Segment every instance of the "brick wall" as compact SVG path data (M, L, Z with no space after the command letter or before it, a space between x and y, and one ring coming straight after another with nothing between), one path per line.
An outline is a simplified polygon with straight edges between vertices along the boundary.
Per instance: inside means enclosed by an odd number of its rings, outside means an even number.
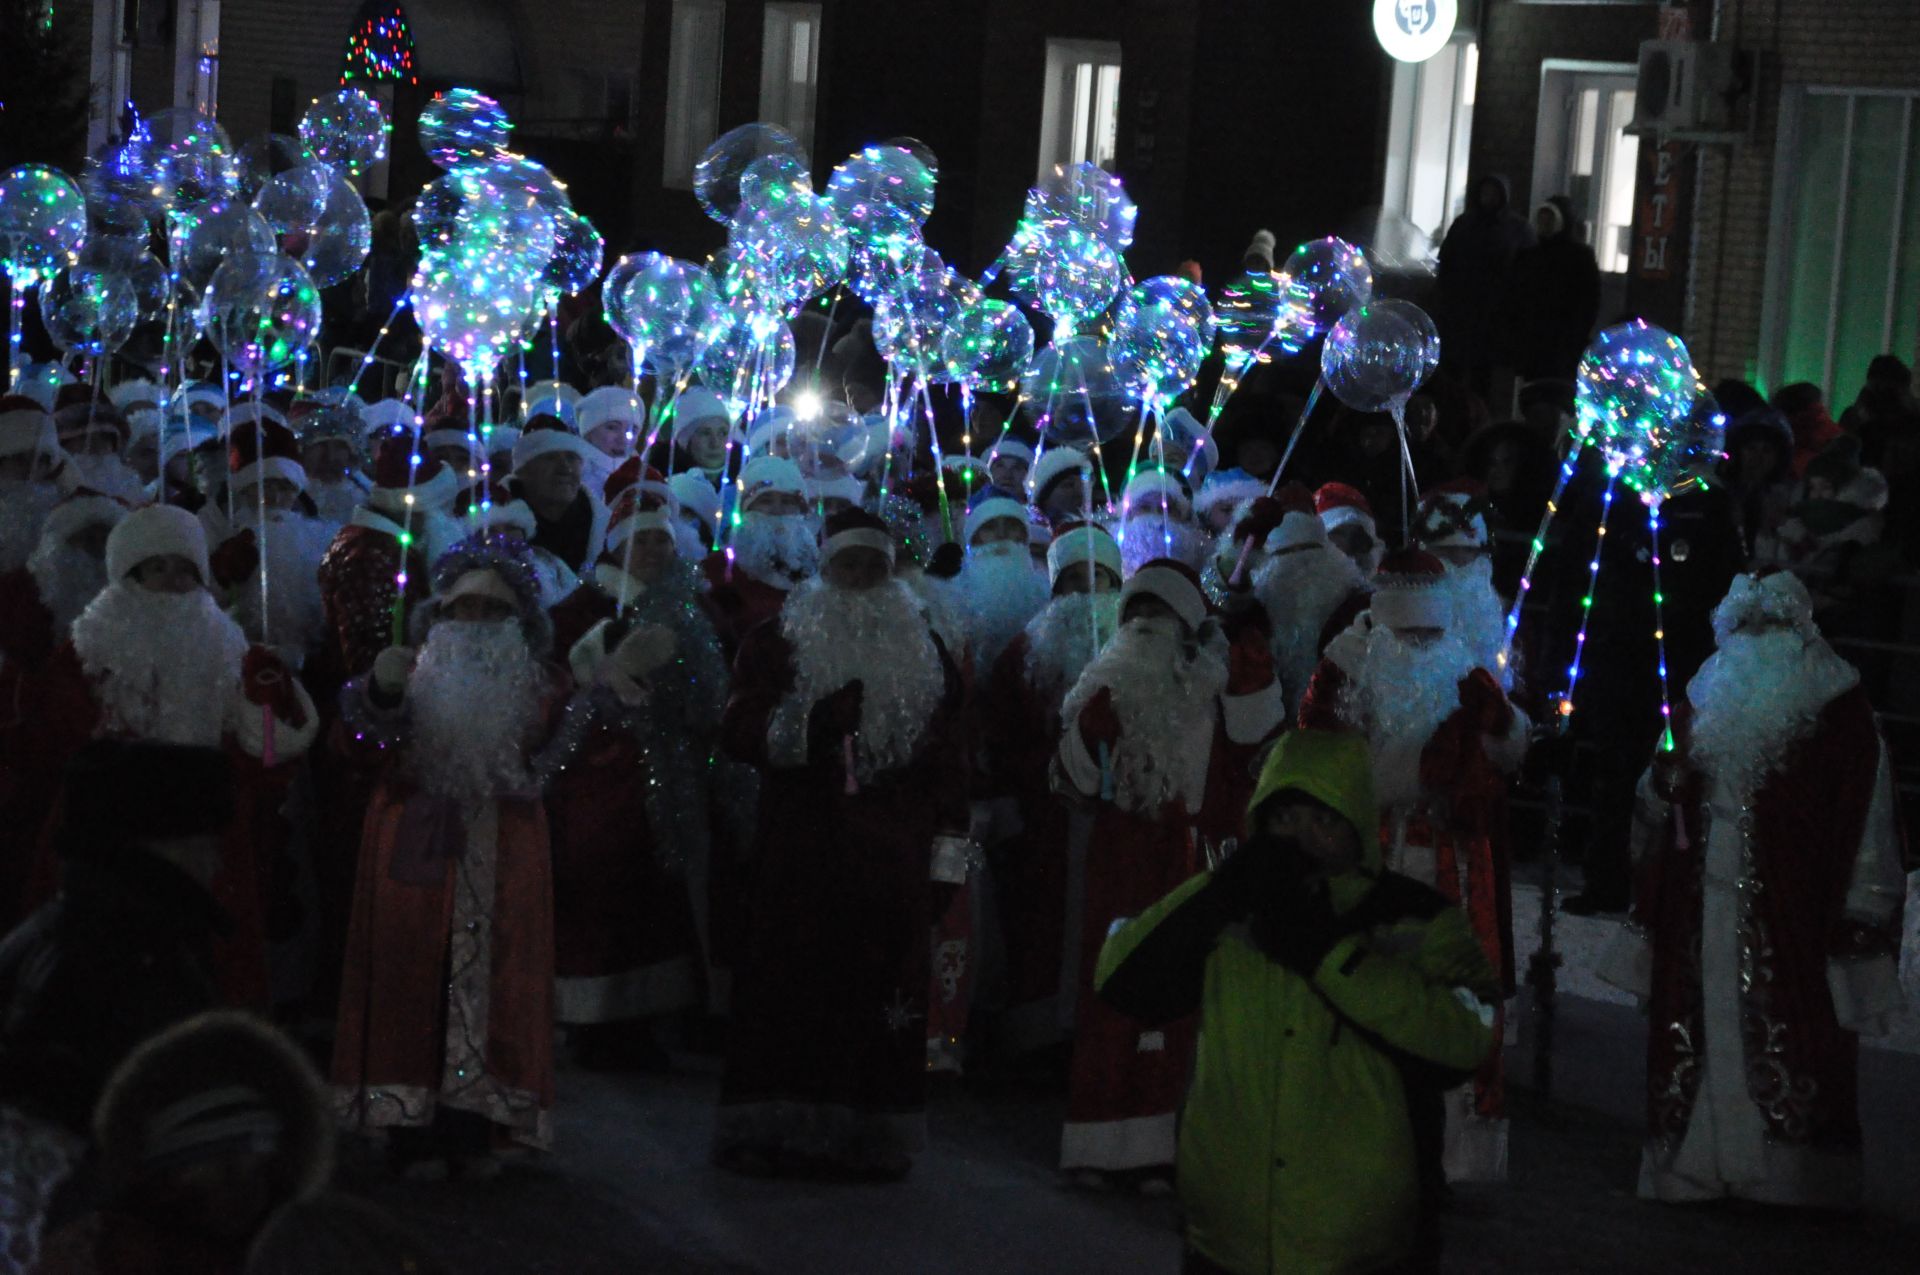
M1758 121L1754 139L1735 147L1708 147L1702 157L1687 340L1708 378L1760 374L1761 319L1767 268L1768 235L1773 203L1779 109L1783 86L1806 85L1920 89L1920 4L1914 0L1724 0L1719 38L1762 52ZM1855 386L1839 386L1837 392L1850 396Z

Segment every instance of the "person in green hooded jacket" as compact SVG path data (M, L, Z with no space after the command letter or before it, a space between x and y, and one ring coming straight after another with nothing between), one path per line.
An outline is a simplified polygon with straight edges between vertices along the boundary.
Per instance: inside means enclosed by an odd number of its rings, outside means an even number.
M1103 947L1096 974L1098 993L1124 1012L1150 1022L1201 1013L1200 1042L1178 1140L1177 1183L1186 1218L1187 1272L1250 1275L1437 1270L1441 1093L1468 1077L1490 1047L1499 983L1461 912L1428 886L1382 870L1367 745L1357 734L1304 729L1285 736L1268 757L1248 810L1249 840L1219 867L1190 880L1139 916L1117 923Z

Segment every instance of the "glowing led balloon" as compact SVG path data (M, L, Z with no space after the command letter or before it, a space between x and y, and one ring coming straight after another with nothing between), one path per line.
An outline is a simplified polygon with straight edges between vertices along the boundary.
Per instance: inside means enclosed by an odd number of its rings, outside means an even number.
M1241 274L1224 286L1214 312L1220 345L1229 371L1236 374L1257 359L1261 363L1270 362L1288 309L1285 277L1274 271L1255 271Z
M726 132L707 146L696 163L693 176L694 193L708 216L723 225L731 224L744 201L743 179L756 162L771 158L776 160L774 167L759 170L756 181L778 172L789 181L796 170L799 176L806 175L808 158L804 147L787 130L773 123L749 123Z
M1329 391L1343 403L1357 411L1368 413L1401 408L1438 365L1441 344L1435 325L1422 309L1404 300L1390 299L1373 302L1345 314L1328 334L1322 350L1322 373Z
M237 155L240 170L241 194L248 202L257 204L260 193L273 178L294 169L317 162L300 139L291 135L270 133L253 139L240 145Z
M848 272L850 238L830 204L809 194L743 211L721 262L725 275L723 289L728 298L770 313L785 310L835 286Z
M660 379L676 380L696 363L724 321L725 313L713 281L700 266L651 252L624 257L609 271L602 289L608 323Z
M1056 324L1056 336L1072 334L1102 313L1128 281L1123 263L1106 241L1077 228L1062 231L1043 247L1033 270L1033 291L1037 304Z
M129 338L140 317L137 293L125 277L114 272L73 266L53 276L44 287L39 298L41 315L49 336L68 355L102 356L118 350Z
M494 183L486 169L470 166L452 170L425 186L416 200L413 217L423 251L448 253L456 259L484 256L517 259L528 271L541 272L553 255L556 237L555 219L534 193L522 188L502 188Z
M1019 379L1021 404L1051 445L1080 445L1107 442L1122 431L1128 420L1122 388L1114 373L1106 346L1091 337L1068 337L1040 350Z
M937 254L928 249L919 272L907 277L876 309L872 331L875 346L881 356L900 370L924 377L945 379L940 351L948 328L957 323L965 309L979 298L975 285L949 272Z
M726 400L736 416L753 404L769 402L790 380L796 367L797 352L791 329L783 319L763 313L737 314L715 330L715 335L700 356L699 373L702 383Z
M299 121L299 135L316 160L349 177L358 176L386 157L390 125L378 102L362 90L349 87L316 99Z
M558 180L544 165L523 155L504 151L478 165L488 182L516 199L523 197L556 217L572 208L567 186Z
M518 344L539 307L538 276L517 254L476 252L458 257L437 253L424 254L410 286L412 309L432 347L476 377L487 375Z
M145 137L143 133L127 141L105 145L93 154L84 166L79 183L86 200L88 219L94 233L145 238L152 222L164 212L164 204L155 191Z
M748 165L739 177L739 209L753 210L798 200L813 195L811 177L802 161L785 153L763 155Z
M1013 392L1019 385L1021 375L1032 359L1036 342L1030 322L1017 306L998 300L980 300L965 308L956 322L947 327L940 348L947 380L961 380L977 391L997 393Z
M1132 402L1155 408L1190 388L1213 344L1216 326L1211 305L1200 286L1177 276L1158 276L1131 287L1119 305L1109 346L1115 373Z
M783 439L787 455L807 478L832 477L847 473L865 459L872 444L872 429L845 402L829 400L794 413Z
M1699 383L1689 351L1677 336L1640 318L1602 330L1584 354L1576 374L1575 428L1582 440L1600 446L1610 462L1618 462L1649 428L1690 416Z
M226 131L214 120L189 109L178 108L157 113L144 122L150 140L146 152L151 161L154 190L171 213L183 218L195 218L214 206L234 203L240 196L241 164Z
M1034 190L1045 216L1059 219L1096 236L1117 252L1122 252L1132 244L1138 208L1127 194L1121 180L1089 161L1068 165L1056 165Z
M1724 455L1726 417L1702 380L1696 376L1695 394L1685 415L1649 423L1633 439L1622 439L1608 459L1618 462L1620 478L1645 501L1654 504L1708 482L1708 476Z
M1299 245L1281 272L1287 281L1287 302L1298 311L1300 327L1294 336L1303 344L1323 335L1349 311L1365 304L1372 298L1373 280L1371 267L1361 249L1334 236ZM1283 342L1290 335L1283 332Z
M168 298L168 279L165 266L146 247L143 241L97 236L89 239L79 255L78 266L115 275L125 280L133 288L138 308L138 321L144 322L158 318L165 310Z
M240 251L229 255L210 279L198 310L199 323L233 370L258 376L288 365L317 338L321 317L319 294L302 266L281 254Z
M244 253L273 255L279 247L272 228L260 214L245 203L209 207L187 234L184 253L177 264L179 276L190 292L197 295L205 290L214 275L230 254Z
M304 235L297 255L318 287L327 288L345 281L359 269L369 255L372 243L371 217L364 202L351 182L340 176L334 176L322 210L311 230Z
M554 250L542 274L542 286L564 295L573 295L585 291L599 278L604 259L604 240L589 220L569 209L556 220L556 242Z
M74 263L87 235L87 207L79 188L61 172L42 166L28 164L0 174L0 264L16 287L28 288Z
M499 103L473 89L454 88L430 101L418 117L420 144L432 162L444 169L485 161L496 156L507 148L512 127L510 119Z
M912 152L900 146L869 145L836 167L828 180L827 197L852 232L864 239L864 228L871 223L891 220L879 214L883 208L903 213L916 227L923 226L934 205L936 179L933 171Z
M308 230L319 221L331 195L335 178L333 170L318 162L308 162L270 177L261 187L252 201L252 207L276 233L285 234Z

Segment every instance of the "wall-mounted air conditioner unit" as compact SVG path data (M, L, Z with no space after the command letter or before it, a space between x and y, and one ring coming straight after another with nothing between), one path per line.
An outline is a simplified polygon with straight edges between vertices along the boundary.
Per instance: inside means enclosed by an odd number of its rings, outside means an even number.
M1753 130L1758 62L1756 53L1726 44L1677 40L1650 40L1640 44L1634 116L1627 132L1670 139L1729 143L1747 138Z

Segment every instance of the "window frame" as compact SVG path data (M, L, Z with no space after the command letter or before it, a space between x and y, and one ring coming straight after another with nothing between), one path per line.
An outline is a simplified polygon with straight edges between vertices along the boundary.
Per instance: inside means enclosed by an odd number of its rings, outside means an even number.
M1036 181L1044 181L1057 165L1074 164L1073 154L1080 132L1077 106L1080 98L1076 86L1082 68L1092 65L1093 71L1087 78L1087 115L1097 112L1102 91L1100 70L1113 67L1115 82L1112 95L1116 134L1124 75L1123 47L1118 40L1047 37L1045 44L1045 77L1040 134L1037 146ZM1091 162L1108 168L1118 157L1087 156Z
M695 166L707 146L719 136L720 97L726 38L726 0L672 0L669 28L667 86L661 181L663 188L692 191ZM709 58L706 65L696 66L689 61L697 54L683 37L683 19L705 14L712 22ZM694 96L704 83L704 103L695 103ZM700 127L703 116L710 126Z

